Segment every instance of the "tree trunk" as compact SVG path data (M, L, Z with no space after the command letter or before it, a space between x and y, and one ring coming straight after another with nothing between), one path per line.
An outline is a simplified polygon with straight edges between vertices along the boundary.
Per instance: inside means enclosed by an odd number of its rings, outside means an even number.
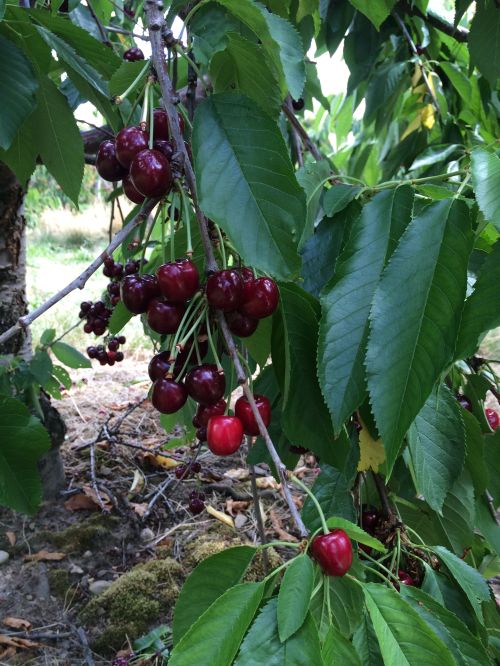
M26 280L26 220L23 213L25 189L6 165L0 162L0 333L6 330L16 323L19 318L27 313ZM40 402L44 416L44 424L50 435L52 446L50 450L39 462L44 499L49 500L57 497L65 482L62 462L59 449L64 439L66 427L59 413L50 403L50 399L42 393ZM20 331L0 346L0 355L18 355L29 361L32 352L31 345L31 337L29 331Z

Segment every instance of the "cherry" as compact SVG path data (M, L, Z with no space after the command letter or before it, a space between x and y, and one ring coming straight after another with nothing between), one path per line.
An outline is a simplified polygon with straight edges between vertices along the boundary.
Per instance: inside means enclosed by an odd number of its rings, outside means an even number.
M226 409L227 404L224 399L220 399L215 403L211 405L199 405L193 419L193 425L198 428L207 426L210 418L217 415L223 415Z
M108 344L108 348L109 350L114 352L118 351L119 345L119 343L117 339L115 338L113 339L111 339Z
M124 345L126 342L126 337L122 335L118 337L118 341L120 345ZM147 276L142 276L145 277Z
M235 414L241 421L243 425L245 434L255 436L259 435L259 428L253 413L252 412L250 404L245 396L241 396L237 401L235 405ZM261 417L266 427L271 423L271 404L266 396L255 394L254 399Z
M152 297L150 284L144 278L147 276L128 275L123 280L121 286L121 297L126 308L131 312L135 314L140 314L146 312L150 301Z
M166 379L162 378L157 380L154 384L151 398L153 406L162 413L168 414L177 412L185 403L187 399L187 392L185 386L181 383L176 382L171 379Z
M251 336L254 333L258 326L258 320L247 316L236 310L226 314L226 320L232 333L242 338Z
M207 443L209 448L214 454L222 456L230 455L236 451L240 446L243 438L243 426L240 420L234 416L228 416L220 415L211 417L208 423L207 432Z
M195 400L203 405L212 405L217 402L223 397L225 390L225 377L223 372L218 370L216 365L210 364L202 364L192 369L186 377L185 382L188 393Z
M361 525L364 530L369 533L373 535L375 529L378 525L380 516L376 510L367 508L362 512L361 517Z
M81 302L80 306L80 310L83 315L87 314L91 308L92 307L92 303L90 302Z
M457 395L457 399L459 403L462 407L468 411L472 411L472 405L469 399L464 395Z
M276 310L279 299L279 293L277 285L271 278L263 277L244 283L243 302L239 309L245 315L258 319L264 318L270 315Z
M254 280L255 278L254 274L251 268L247 267L241 267L239 270L241 276L244 283L250 282Z
M150 274L142 274L142 280L150 299L155 297L160 296L160 292L158 282L155 276Z
M212 274L207 278L206 289L207 299L210 305L221 310L226 311L235 310L241 302L243 293L243 281L240 272L234 269L226 269Z
M116 148L116 156L120 164L128 170L135 156L142 151L148 148L148 134L137 126L130 126L124 128L118 132L115 140Z
M352 543L347 534L342 529L333 529L327 534L320 534L313 539L311 546L311 552L313 557L317 561L324 573L330 576L336 576L341 577L348 571L351 566L353 557Z
M205 494L202 492L197 491L199 490L194 490L189 494L189 498L191 499L198 498L202 500L205 500Z
M146 197L141 194L135 187L129 175L123 178L122 184L125 195L134 203L139 204L143 203Z
M147 311L147 318L150 328L154 331L161 334L171 334L176 332L180 324L185 311L184 306L164 301L154 297L150 302Z
M199 275L197 267L192 261L186 259L184 260L179 260L161 265L157 270L156 275L161 293L172 303L184 303L193 297L199 287Z
M292 100L292 106L295 111L301 111L304 107L304 99L302 98L300 98L296 100Z
M398 568L397 576L401 584L409 586L414 586L417 584L416 583L412 576L409 575L406 571L399 569ZM396 588L399 589L399 585L395 584Z
M187 465L182 464L177 466L174 471L175 477L180 480L181 479L186 479L190 477L191 475L191 469L189 469Z
M485 414L488 422L492 430L496 430L499 427L500 423L500 418L497 412L494 410L490 408L486 408L485 410Z
M155 108L153 112L153 136L155 140L158 139L168 140L169 136L168 116L164 109L160 108Z
M127 260L124 271L126 275L130 275L138 272L140 266L140 262L139 260L133 261L135 260Z
M123 352L119 351L117 352L116 353L116 361L119 362L123 361L124 360L124 356Z
M130 166L130 176L134 185L139 192L145 196L151 198L158 198L163 196L169 192L172 186L173 179L169 161L162 153L156 150L145 149L135 156Z
M97 358L97 351L96 347L92 346L88 346L86 352L87 350L87 355L90 359L94 359Z
M201 427L196 430L196 435L197 439L201 442L205 442L207 439L207 428L205 427Z
M96 158L96 168L98 173L104 180L113 182L120 180L127 174L127 170L118 161L116 155L116 148L114 140L105 140L100 144Z
M123 57L124 60L131 62L137 61L144 60L144 54L140 48L136 47L132 47L124 52Z
M191 498L188 506L190 511L195 515L199 514L204 510L205 506L204 501L199 498Z
M161 153L170 161L173 155L174 151L173 146L170 141L162 139L155 139L153 143L153 148Z
M149 363L148 368L148 373L150 378L153 382L161 378L164 378L169 371L171 364L169 361L170 355L170 351L166 350L159 353L152 357Z

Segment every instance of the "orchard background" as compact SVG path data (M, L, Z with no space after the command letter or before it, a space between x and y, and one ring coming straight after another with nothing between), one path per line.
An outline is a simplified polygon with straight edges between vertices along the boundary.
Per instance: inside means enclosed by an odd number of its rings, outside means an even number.
M225 665L489 665L500 660L500 625L494 579L500 574L499 485L500 168L499 143L500 5L494 0L444 2L377 0L60 1L0 3L0 502L0 663Z

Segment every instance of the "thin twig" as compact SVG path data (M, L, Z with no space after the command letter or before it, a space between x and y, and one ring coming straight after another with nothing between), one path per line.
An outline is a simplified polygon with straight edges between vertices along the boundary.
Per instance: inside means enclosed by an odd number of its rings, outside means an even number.
M171 483L173 480L170 474L160 486L153 496L149 503L145 512L142 517L143 520L146 520L149 516L154 506L160 497Z
M264 545L267 541L260 507L260 503L256 481L255 470L254 466L250 465L249 467L251 479L251 485L255 516L261 545ZM269 559L265 548L262 553L264 570L266 574L269 572ZM251 446L251 438L247 436L247 441Z
M496 525L498 525L499 524L493 498L487 488L484 493L484 496L488 506L489 511Z
M394 512L392 507L389 501L387 490L385 483L379 474L372 472L372 475L381 501L384 514L386 518L390 520L394 519Z
M101 497L97 481L95 465L95 443L90 445L90 459L91 481L91 485L95 492L97 501L102 511L106 512L107 510L105 506Z
M114 139L114 135L110 130L105 127L101 127L86 120L74 118L77 123L85 124L89 126L94 128L95 130L112 139Z
M102 40L105 45L112 48L112 44L108 37L103 25L92 6L91 0L87 0L87 5L94 21L99 31Z
M292 108L288 106L286 102L281 106L284 112L292 126L300 138L304 146L313 156L318 161L322 160L323 156L315 144L311 139L295 115Z
M139 35L127 30L119 28L112 26L104 26L104 29L109 32L126 35L138 39L145 41L149 41L149 37L144 35Z
M291 134L294 150L296 154L299 167L302 167L304 164L304 160L302 152L302 141L298 131L295 125L290 122ZM290 96L288 96L284 103L289 109L293 113L292 101Z

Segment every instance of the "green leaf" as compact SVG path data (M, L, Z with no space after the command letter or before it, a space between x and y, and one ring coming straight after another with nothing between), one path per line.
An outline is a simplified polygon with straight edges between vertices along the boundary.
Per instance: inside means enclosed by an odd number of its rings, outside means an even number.
M113 310L113 312L109 320L109 324L108 325L110 334L115 335L121 331L127 323L131 320L134 315L128 310L121 300L120 300Z
M329 528L339 528L346 532L347 535L353 540L366 545L373 549L383 553L387 552L387 550L383 544L377 539L366 532L360 527L354 523L345 519L338 517L329 517L327 520L327 524Z
M22 52L10 41L0 34L0 61L3 65L0 69L0 97L5 101L0 106L0 148L7 150L11 145L16 134L25 120L33 111L36 105L36 99L35 95L38 85L30 63Z
M496 85L499 75L498 63L500 62L500 13L494 0L487 0L478 3L468 38L468 42L471 61L479 70L488 81L493 89Z
M271 351L272 318L268 317L259 321L258 327L252 335L244 339L244 343L250 355L262 369L265 366L269 358Z
M312 490L322 509L325 517L339 516L352 521L355 519L355 514L353 502L350 492L350 488L344 475L334 468L327 465L322 465L321 472L314 484ZM311 498L307 497L302 510L302 518L307 528L312 532L321 527L321 521L314 503Z
M344 184L336 184L326 191L323 198L323 207L325 214L331 217L346 207L356 196L361 189L359 186L356 186Z
M371 327L366 358L367 376L372 410L385 447L388 472L392 470L405 434L430 394L437 379L453 358L455 343L466 286L467 263L472 246L472 237L468 209L465 202L444 200L428 206L410 223L382 276L376 291L370 315Z
M195 437L196 430L192 424L192 419L196 410L196 403L189 397L187 401L179 411L173 414L160 414L160 422L166 433L170 435L163 447L169 449L181 446L191 445Z
M282 643L291 637L303 624L307 615L314 582L314 567L310 557L306 554L296 556L287 568L281 584L278 597L277 614L279 639Z
M479 639L475 637L461 620L423 591L415 587L401 586L401 594L412 607L446 644L460 666L485 666L492 663L489 658Z
M484 496L477 498L475 508L475 522L477 527L493 551L500 557L500 530L497 521L492 517L491 510ZM483 566L481 566L481 573L486 577L492 577L496 575L500 572L495 572L488 575L483 571ZM484 564L484 559L482 564Z
M463 410L462 415L465 427L466 437L466 467L472 479L476 495L482 494L487 487L489 474L485 457L484 442L480 426L476 418L467 410Z
M378 29L383 22L389 15L395 3L395 0L350 0L351 4L368 18L372 23Z
M38 106L35 112L37 128L37 133L36 137L41 159L47 168L57 181L66 194L77 204L83 175L84 157L82 139L74 118L65 97L48 77L41 76L39 80L40 85L37 96L38 100Z
M35 169L38 152L36 137L36 113L32 113L25 120L16 134L8 150L4 151L0 149L0 161L5 162L15 174L21 184L25 185Z
M330 173L330 166L325 159L320 161L307 164L297 170L296 176L299 183L306 193L307 219L301 239L300 244L301 248L307 239L313 232L318 212L320 200L324 184Z
M53 328L48 328L50 329L45 329L40 337L40 344L43 345L48 345L55 339L56 335L56 330Z
M482 338L486 332L500 325L500 290L496 288L500 279L500 239L495 244L492 251L486 258L482 265L477 279L474 285L472 293L468 296L464 306L456 348L455 359L466 358L471 355L477 350Z
M329 629L322 649L322 656L324 664L330 666L362 666L360 659L352 643L349 641L332 625Z
M30 362L30 370L38 383L43 387L52 375L52 362L48 353L42 350L37 350Z
M364 666L384 666L377 639L374 632L373 625L366 610L361 613L361 623L353 635L353 644L356 650L359 655Z
M298 271L300 267L297 245L305 217L305 195L296 180L283 138L276 124L252 100L237 94L214 94L197 108L193 131L193 151L201 207L207 215L224 229L245 262L279 278L286 278ZM219 177L222 169L225 178Z
M211 61L210 68L210 77L216 93L229 91L234 89L239 91L255 101L266 112L275 117L280 113L282 99L279 83L275 73L266 62L264 50L255 43L248 40L236 33L228 33L226 49L215 54Z
M433 550L445 565L456 582L460 586L467 597L478 619L481 624L483 619L481 606L481 602L490 600L490 591L486 582L478 571L467 564L461 559L442 546L435 546Z
M410 428L408 435L408 441L416 478L417 490L434 510L440 513L446 496L463 469L465 457L465 432L458 402L446 386L442 386L439 390L433 391Z
M364 206L361 216L356 220L345 248L337 263L334 276L324 288L321 296L322 316L320 327L318 350L318 375L322 392L331 414L335 432L339 432L344 422L361 403L365 395L365 370L363 365L368 329L368 318L374 294L385 262L392 252L397 241L410 221L413 198L413 190L406 186L376 194L372 201Z
M383 113L390 117L392 106L399 96L401 85L405 86L405 81L408 71L408 63L404 60L403 62L389 63L378 68L375 72L368 85L365 97L366 99L366 108L364 116L364 121L367 125L374 120L380 108ZM409 85L409 79L406 84Z
M173 629L174 644L177 644L190 628L211 605L227 590L240 582L256 551L252 546L236 546L207 558L197 565L186 581L182 588L174 610Z
M47 432L38 419L31 415L25 405L13 398L0 398L0 503L22 513L34 514L41 500L42 490L37 464L41 456L50 449L50 440Z
M486 219L492 222L500 232L500 158L495 154L481 148L477 148L471 152L471 163L472 181L478 204Z
M322 665L319 637L317 629L310 615L307 616L303 625L293 636L283 643L281 643L278 632L277 613L277 599L273 597L264 607L250 629L242 644L233 666L287 666ZM219 666L219 661L215 662Z
M54 365L52 369L53 375L55 376L59 383L63 385L66 389L70 389L72 385L72 381L70 375L64 367L58 365Z
M56 399L62 399L61 389L60 391L60 385L58 381L54 376L50 376L43 387L46 392L52 397Z
M237 585L228 590L214 602L188 630L174 648L169 659L169 666L215 666L230 666L238 650L241 641L257 610L263 596L265 583L247 583Z
M422 666L424 654L426 666L456 666L455 661L443 641L435 634L430 629L425 622L406 600L394 590L375 583L369 583L363 586L366 603L374 628L385 664L412 666Z
M330 593L332 617L332 623L340 632L346 638L350 638L353 633L358 627L361 620L364 604L363 593L358 583L346 577L329 579Z
M6 5L6 0L0 0L0 22L3 18L5 13Z
M109 93L114 96L119 95L126 91L133 82L138 76L141 71L145 66L145 61L140 61L130 62L126 61L122 62L120 66L114 73L109 82ZM146 80L147 74L147 69L144 74L144 81ZM139 87L140 83L137 84Z
M454 552L461 555L468 548L470 548L473 542L473 532L475 521L475 501L473 485L470 476L465 469L461 476L456 480L445 499L442 509L442 515L438 517L439 522ZM442 544L446 542L438 541Z
M51 347L52 350L57 359L62 363L67 366L74 369L81 368L88 368L92 367L89 359L76 349L68 344L63 342L56 342Z

